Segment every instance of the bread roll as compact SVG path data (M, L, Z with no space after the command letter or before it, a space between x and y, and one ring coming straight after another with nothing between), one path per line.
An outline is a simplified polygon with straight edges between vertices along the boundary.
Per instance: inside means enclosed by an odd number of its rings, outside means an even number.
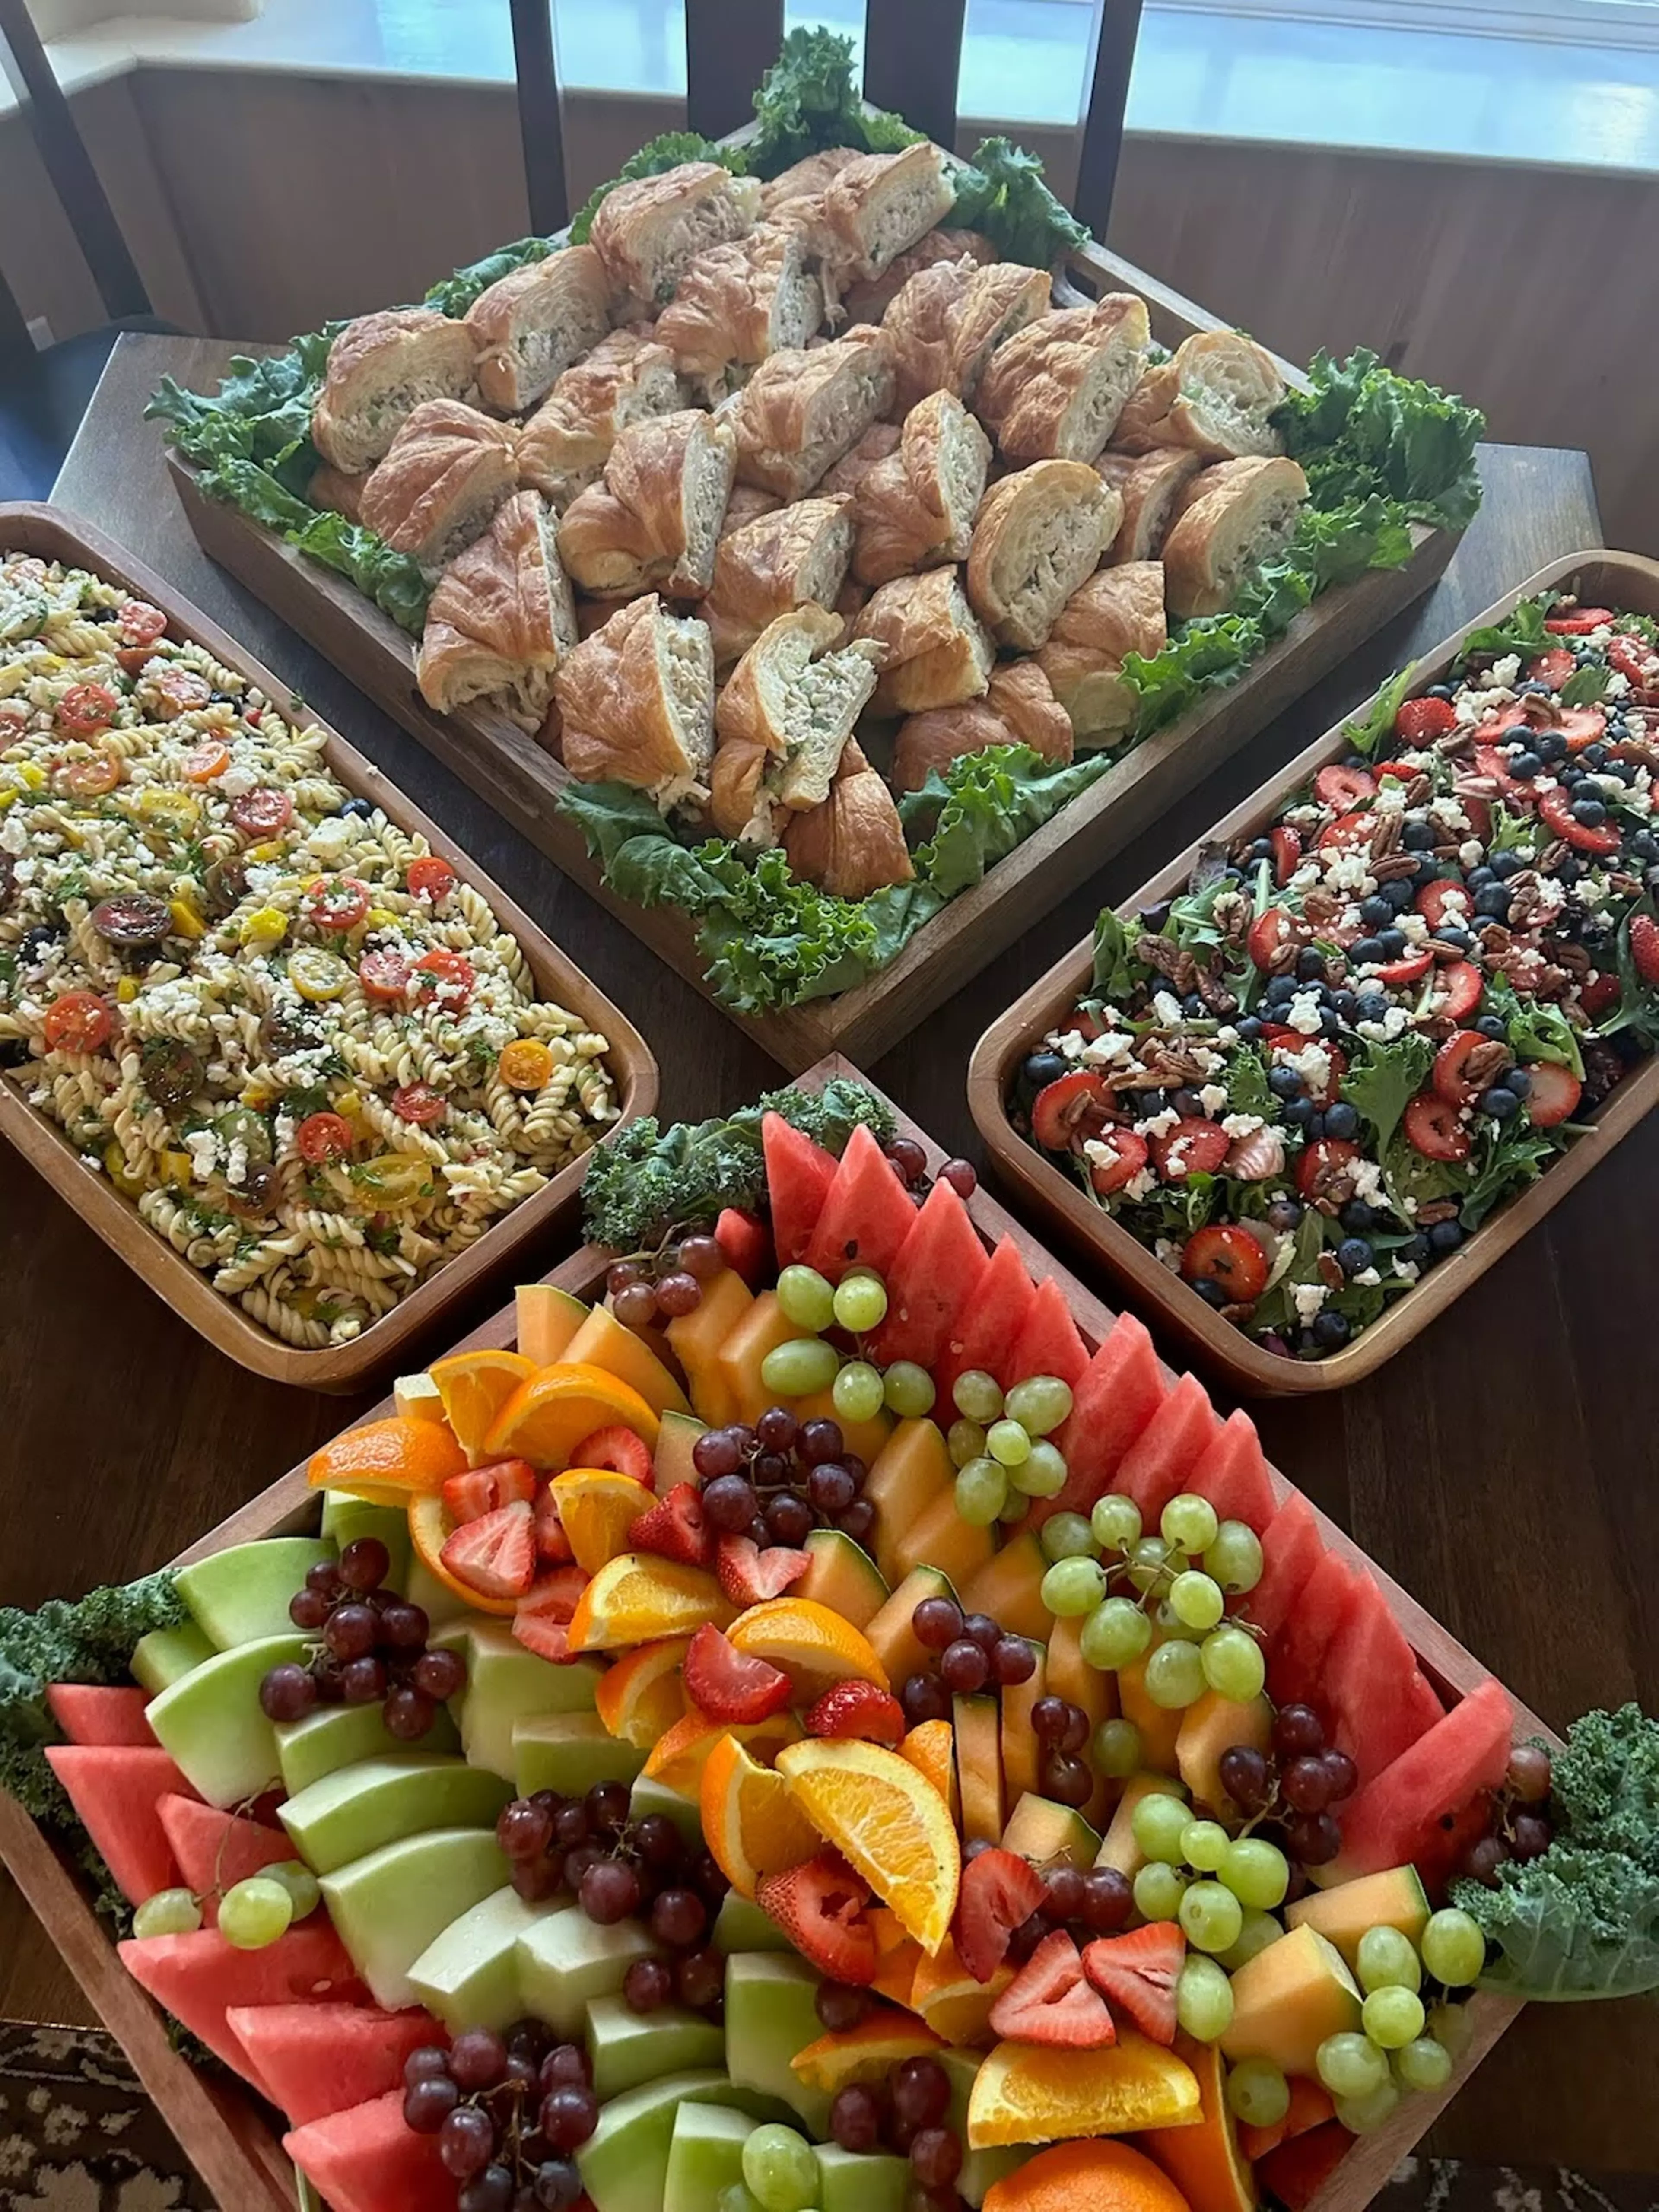
M838 340L818 347L775 353L763 363L729 408L738 441L738 477L794 501L813 489L828 468L848 451L891 400L893 381L890 355L880 331L860 325Z
M678 374L712 401L718 400L742 382L742 372L781 349L800 348L817 331L823 313L819 280L807 270L802 233L781 225L763 224L745 237L701 252L687 266L656 325L655 337L671 351Z
M985 495L975 527L967 574L969 596L975 610L1001 644L1032 652L1043 643L1060 609L1097 564L1118 532L1121 501L1095 470L1079 461L1046 459L1000 480Z
M1218 330L1196 332L1186 338L1166 365L1146 377L1127 407L1113 441L1126 450L1148 450L1158 446L1184 446L1212 459L1277 455L1284 447L1270 416L1285 398L1286 386L1271 354L1238 331Z
M991 639L967 601L958 568L948 567L895 580L875 591L854 623L854 637L876 641L887 649L872 705L879 714L903 714L959 703L985 692L995 653Z
M884 779L870 766L855 740L844 747L837 777L823 805L788 817L784 832L784 847L793 873L830 894L856 901L884 888L911 880L915 873L897 810Z
M1309 484L1297 462L1282 456L1243 458L1223 462L1202 471L1191 485L1192 498L1168 533L1163 550L1166 599L1170 613L1182 618L1222 612L1230 607L1246 574L1256 563L1273 557L1292 536Z
M713 586L702 610L710 628L716 666L726 666L748 651L765 629L784 613L809 603L832 608L845 580L854 540L850 501L845 497L817 496L767 514L722 536L716 554Z
M959 398L941 389L920 403L905 416L899 448L868 470L854 497L854 571L860 581L873 586L932 567L966 558L991 457L989 440Z
M423 402L434 399L476 400L476 343L466 325L425 307L374 313L351 322L337 335L330 349L323 387L312 413L312 437L323 459L344 474L361 474L383 459L408 416Z
M702 790L714 749L714 670L706 624L695 618L675 618L653 592L627 604L563 658L555 677L555 699L562 723L562 756L572 775L583 781L617 781L648 792L663 810Z
M1089 577L1063 607L1036 660L1067 718L1078 744L1109 744L1132 726L1137 704L1136 696L1121 676L1123 656L1131 650L1149 659L1161 651L1168 638L1162 564L1149 560L1103 568Z
M441 576L429 605L416 667L418 686L428 704L446 714L477 697L499 698L508 717L529 732L538 730L546 717L559 660L577 641L570 587L556 554L552 517L539 493L524 490L503 504L484 536L457 557Z
M633 423L617 441L600 483L582 492L566 511L559 529L560 554L573 580L582 590L615 597L634 594L659 586L672 597L700 597L712 582L720 527L731 484L736 444L729 424L700 410L690 409Z
M1156 560L1186 490L1202 466L1200 457L1188 447L1163 447L1136 455L1108 451L1095 464L1103 480L1119 494L1122 505L1120 528L1106 558L1113 564Z
M670 298L691 258L709 247L746 234L758 216L762 191L757 179L734 177L717 163L692 161L653 176L617 185L606 194L593 218L591 238L604 263L623 320L634 313L654 314Z
M677 411L684 405L684 396L667 349L642 333L648 326L612 331L602 338L586 359L567 368L558 378L549 397L518 434L516 456L519 481L541 492L561 512L599 478L618 436L631 422Z
M900 793L921 788L933 769L944 769L954 759L993 745L1022 744L1060 764L1073 757L1073 726L1037 662L1027 658L998 665L992 672L985 696L958 706L934 709L908 717L900 728L895 747L890 782Z
M410 556L428 575L435 576L457 554L480 535L515 487L511 428L459 400L428 400L412 410L362 489L361 502L362 520L396 550Z
M937 227L892 260L879 276L852 284L842 296L841 309L849 322L881 323L892 300L911 276L938 261L957 261L965 256L980 266L996 260L996 248L981 232Z
M501 413L518 414L535 405L567 368L603 339L609 327L610 283L599 255L591 245L564 248L509 273L480 295L465 318L477 349L477 382L485 404Z
M1140 377L1150 333L1146 303L1133 294L1112 293L1092 305L1042 314L996 349L984 370L976 400L977 410L1006 458L1017 461L1050 457L1091 462L1108 442L1126 400Z
M823 607L800 606L769 624L744 654L716 701L715 720L719 743L711 773L711 813L720 834L747 842L775 842L778 810L803 811L825 800L856 720L874 686L882 649L866 641L836 647L842 627L838 617Z
M883 319L896 362L896 407L905 412L933 390L944 389L972 402L986 364L997 346L1049 308L1050 281L1048 272L1004 261L982 266L965 255L953 262L937 262L912 277L893 300Z

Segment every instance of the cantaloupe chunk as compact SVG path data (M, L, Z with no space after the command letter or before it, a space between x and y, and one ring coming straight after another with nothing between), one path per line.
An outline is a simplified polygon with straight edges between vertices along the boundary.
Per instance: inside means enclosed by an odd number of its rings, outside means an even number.
M1407 1865L1352 1881L1330 1890L1314 1890L1291 1905L1285 1913L1288 1927L1310 1926L1333 1943L1351 1966L1356 1966L1359 1940L1369 1929L1382 1925L1396 1929L1416 1945L1426 1926L1431 1908L1417 1868Z
M1179 2033L1175 2043L1176 2054L1191 2068L1200 2087L1200 2118L1199 2124L1144 2130L1137 2138L1138 2146L1167 2173L1185 2198L1189 2212L1251 2212L1259 2198L1251 2164L1242 2150L1236 2123L1224 2096L1224 2065L1218 2048Z
M1000 1741L998 1701L993 1695L958 1696L953 1701L956 1758L963 1838L1000 1843L1006 1823Z
M1006 1801L1014 1806L1024 1795L1039 1795L1040 1747L1030 1722L1031 1709L1046 1692L1046 1651L1040 1643L1032 1644L1036 1664L1026 1682L1004 1687L1001 1692L1000 1746ZM989 1609L970 1606L969 1609Z
M1264 1695L1247 1703L1231 1702L1210 1690L1178 1717L1181 1723L1176 1743L1176 1767L1195 1801L1224 1820L1232 1810L1220 1777L1219 1761L1227 1748L1247 1745L1267 1754L1272 1740L1272 1709Z
M1040 1596L1040 1586L1048 1564L1034 1534L1023 1529L999 1549L961 1592L966 1610L984 1612L1006 1631L1041 1643L1048 1636L1052 1620Z
M960 1589L970 1584L993 1559L994 1540L990 1529L965 1522L957 1512L953 1488L937 1496L915 1521L890 1533L884 1541L880 1519L877 1528L878 1564L890 1583L920 1565L931 1565L948 1575Z
M1127 1781L1094 1863L1097 1867L1115 1869L1130 1881L1147 1860L1133 1837L1132 1823L1134 1808L1146 1796L1160 1794L1185 1796L1184 1786L1176 1779L1165 1774L1142 1771Z
M901 1420L870 1465L862 1495L876 1507L875 1548L878 1563L890 1585L896 1583L908 1570L894 1566L896 1547L902 1535L938 1498L953 1490L955 1473L941 1429L932 1419L924 1418Z
M1291 1931L1248 1961L1232 1978L1234 2018L1219 2039L1222 2051L1232 2064L1252 2056L1271 2060L1288 2074L1315 2075L1318 2046L1330 2035L1358 2030L1362 2004L1357 1983L1336 1947L1306 1924Z
M1144 1687L1146 1664L1155 1644L1133 1664L1119 1670L1116 1682L1121 1716L1133 1723L1140 1734L1142 1766L1173 1775L1177 1771L1176 1746L1185 1714L1182 1710L1168 1710L1155 1704Z
M514 1293L518 1351L537 1366L550 1365L563 1357L570 1343L588 1317L589 1307L569 1292L546 1282L519 1285Z
M632 1387L659 1416L665 1412L689 1413L691 1408L684 1391L647 1344L618 1322L605 1306L595 1305L559 1357L566 1363L584 1363L597 1366Z
M775 1291L768 1290L758 1293L717 1353L718 1364L737 1402L739 1419L751 1425L777 1400L778 1393L768 1389L761 1376L762 1364L770 1352L787 1341L811 1337L814 1332L788 1320L782 1311Z
M690 1314L671 1319L667 1330L670 1346L685 1375L694 1409L710 1426L727 1425L738 1419L735 1396L719 1362L719 1352L753 1302L752 1294L738 1275L728 1268L705 1285L701 1304Z

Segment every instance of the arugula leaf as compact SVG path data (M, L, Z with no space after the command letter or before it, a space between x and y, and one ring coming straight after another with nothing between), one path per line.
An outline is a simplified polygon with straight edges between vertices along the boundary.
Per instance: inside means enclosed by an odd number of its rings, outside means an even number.
M1538 846L1538 831L1532 817L1513 815L1498 802L1493 802L1493 829L1488 853L1513 849L1532 853Z
M1524 661L1550 648L1556 641L1545 627L1546 615L1558 594L1547 592L1520 601L1501 622L1474 630L1465 641L1459 663L1472 653L1488 653L1501 657L1515 653Z
M1486 994L1491 1009L1504 1021L1509 1045L1521 1061L1547 1060L1566 1066L1582 1081L1585 1070L1576 1032L1558 1006L1550 1001L1517 994L1501 971L1489 980Z
M748 149L720 143L689 131L665 133L642 145L623 165L617 175L596 188L572 221L568 234L570 244L583 244L589 240L593 218L605 198L619 184L659 174L687 161L714 161L738 176L749 173Z
M434 284L424 295L424 303L453 318L463 318L479 296L489 287L519 268L546 259L556 249L554 240L531 235L511 243Z
M1130 651L1123 659L1123 676L1139 697L1133 735L1139 741L1187 714L1208 690L1232 684L1259 653L1267 641L1259 624L1245 616L1230 614L1179 623L1158 654L1148 658Z
M946 900L979 884L990 868L1115 764L1110 753L1089 753L1058 766L1026 745L994 745L954 760L944 772L932 770L923 786L901 798L898 809L907 834L933 820L932 837L914 852L918 874Z
M1387 369L1375 353L1362 348L1339 364L1321 350L1309 367L1310 389L1291 392L1273 418L1284 434L1287 451L1304 462L1314 505L1327 511L1376 495L1401 504L1404 519L1419 519L1460 529L1472 518L1480 499L1474 450L1486 427L1484 416L1456 398Z
M1612 670L1607 665L1591 663L1577 668L1561 687L1558 696L1563 705L1576 706L1598 702L1605 696Z
M1045 183L1042 160L1000 135L981 140L969 167L958 173L952 223L981 231L991 239L1004 258L1034 267L1045 267L1090 238L1086 228L1065 208Z
M1370 757L1391 737L1400 707L1410 694L1416 671L1416 664L1409 664L1389 678L1380 689L1372 705L1362 720L1351 720L1344 725L1341 733L1352 748Z
M1098 915L1093 933L1092 990L1098 998L1108 1002L1120 1002L1133 988L1137 977L1131 953L1127 930L1115 911L1108 907Z
M1372 1042L1350 1066L1340 1085L1340 1096L1373 1127L1378 1153L1385 1153L1409 1102L1426 1079L1433 1060L1433 1049L1427 1039L1414 1031L1407 1031L1389 1042Z
M1472 1233L1498 1205L1538 1176L1560 1149L1560 1140L1553 1131L1499 1125L1485 1141L1486 1158L1474 1172L1462 1205L1460 1220L1466 1233Z

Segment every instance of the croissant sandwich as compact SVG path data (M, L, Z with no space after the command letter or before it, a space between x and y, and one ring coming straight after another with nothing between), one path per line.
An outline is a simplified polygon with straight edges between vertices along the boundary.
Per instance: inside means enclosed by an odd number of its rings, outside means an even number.
M817 330L823 313L818 279L807 270L805 241L800 232L781 225L763 224L743 238L711 248L690 261L656 325L656 337L671 350L678 373L714 401L740 384L744 372L779 350L800 348Z
M1108 451L1094 464L1104 481L1116 491L1121 501L1121 522L1107 558L1114 563L1146 562L1156 559L1188 485L1203 465L1199 455L1186 447L1158 447L1139 455Z
M768 844L776 842L779 810L799 811L820 805L828 796L845 746L875 684L882 649L869 641L836 647L842 627L837 616L814 605L799 608L770 623L743 657L717 700L715 719L719 743L711 773L711 811L716 828L726 836Z
M1079 744L1110 743L1131 726L1138 700L1121 674L1124 654L1132 651L1150 659L1167 643L1163 567L1156 561L1138 561L1099 570L1087 579L1062 609L1036 660L1067 718Z
M874 586L921 569L966 559L991 458L989 440L960 399L943 389L932 393L906 415L897 450L870 467L854 497L857 539L853 564L860 581Z
M330 349L323 387L313 410L312 436L322 459L346 475L360 474L384 458L409 415L423 402L434 399L476 399L476 341L465 324L425 307L381 312L358 318L339 333Z
M780 617L810 602L823 609L833 607L844 582L852 553L854 533L850 501L845 497L815 496L763 515L722 536L716 553L713 586L702 610L710 627L716 666L726 665L748 651L763 632Z
M872 704L878 714L902 714L958 703L984 693L995 653L992 640L968 603L957 568L945 567L888 582L875 591L855 620L853 635L880 643L887 653Z
M981 233L965 229L935 228L891 261L879 276L852 284L843 294L840 307L849 322L881 323L890 303L911 276L940 261L957 261L965 256L976 265L988 264L997 258L994 246Z
M712 582L720 528L732 482L735 439L728 424L701 410L690 409L635 422L618 437L600 483L580 493L566 511L559 528L560 554L574 580L583 591L613 597L629 596L659 586L672 597L699 597Z
M1000 644L1033 652L1043 643L1061 608L1097 564L1115 536L1121 519L1121 500L1095 470L1079 461L1048 459L1001 479L985 495L975 526L967 573L969 598Z
M505 502L484 536L457 557L439 581L428 608L416 669L419 689L428 704L446 714L476 698L500 698L509 717L527 731L537 731L546 718L560 658L576 644L576 627L568 581L558 560L550 513L539 494L525 490Z
M537 404L566 368L599 343L609 329L610 280L597 250L588 245L562 249L510 273L480 294L465 319L477 349L477 381L485 405L502 413L518 414Z
M1111 441L1122 451L1144 453L1163 446L1188 447L1205 458L1217 459L1279 454L1283 442L1270 417L1285 397L1286 387L1273 358L1264 348L1235 330L1217 330L1192 333L1167 362L1146 373L1126 404Z
M783 842L793 873L830 894L856 901L885 887L911 881L915 873L897 809L884 779L869 765L855 740L844 747L836 781L823 804L787 818Z
M986 696L957 706L934 709L908 717L900 728L895 746L891 781L899 791L918 790L933 769L944 769L956 758L996 744L1023 744L1059 764L1073 757L1073 726L1036 661L1026 659L999 665L992 672Z
M617 185L605 195L592 219L591 240L602 258L624 320L635 313L653 314L669 301L691 258L708 248L747 234L759 214L761 188L757 179L734 177L717 163L692 161L653 176Z
M618 329L605 335L586 357L561 374L546 400L519 433L516 451L520 482L538 489L561 512L601 475L618 435L635 421L678 411L685 399L667 349L637 329Z
M1126 401L1141 376L1150 333L1147 305L1136 295L1113 292L1092 305L1042 314L993 352L981 378L975 405L1005 457L1018 461L1049 457L1091 462L1109 439Z
M738 478L796 501L812 489L828 469L850 448L890 401L894 381L888 347L879 330L861 325L838 340L821 346L775 353L764 362L731 404L730 417L737 433Z
M955 262L938 262L912 277L893 300L883 319L896 362L896 406L905 412L933 390L944 389L972 401L986 365L998 345L1048 310L1051 287L1048 272L1010 262L981 265L965 255Z
M396 550L411 556L428 575L435 575L483 530L515 488L512 428L459 400L426 400L410 414L360 495L362 520Z
M879 420L872 423L851 448L826 471L817 488L821 495L840 493L856 494L874 466L898 449L902 434L899 423Z
M555 701L562 723L562 757L572 775L583 781L617 781L648 792L663 810L703 792L714 748L714 669L707 628L699 619L674 617L654 592L628 603L562 659L554 679Z
M823 193L821 216L814 234L835 287L878 277L898 255L914 246L952 208L956 194L939 148L923 139L895 154L860 155L842 167Z
M1223 462L1200 472L1189 487L1188 501L1169 532L1163 550L1167 605L1172 614L1182 618L1222 612L1231 605L1248 569L1278 553L1293 534L1309 486L1302 468L1293 460L1282 456L1243 458Z

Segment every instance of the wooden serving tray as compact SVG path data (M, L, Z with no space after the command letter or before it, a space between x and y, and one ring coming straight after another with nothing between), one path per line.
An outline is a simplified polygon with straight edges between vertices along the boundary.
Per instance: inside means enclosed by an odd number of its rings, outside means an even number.
M291 1348L250 1318L141 1218L134 1202L86 1166L65 1133L0 1080L0 1129L102 1239L215 1347L258 1374L312 1389L338 1392L356 1389L523 1246L569 1216L575 1206L586 1163L576 1159L349 1344L313 1350ZM323 761L331 775L351 793L368 799L405 833L419 835L487 900L502 926L522 945L541 996L558 1002L607 1038L622 1124L653 1109L659 1083L656 1059L631 1023L507 895L366 758L330 729ZM260 689L291 723L327 728L277 678L149 568L91 526L42 503L0 504L0 547L90 569L166 611L171 635L192 640Z
M793 1073L836 1050L872 1061L1363 641L1430 588L1449 562L1458 533L1414 526L1413 557L1401 569L1370 571L1321 595L1231 688L1211 692L1187 715L1140 744L915 934L896 959L864 983L836 997L761 1016L731 1018ZM344 579L306 558L276 533L200 491L193 466L173 453L168 460L191 528L204 548L708 998L694 927L675 908L645 908L608 892L578 828L555 811L568 771L532 737L482 704L445 717L428 708L414 684L415 641ZM1154 337L1172 349L1194 331L1224 326L1200 307L1091 241L1061 263L1055 295L1071 303L1127 287L1147 300ZM1301 371L1280 362L1288 382L1306 384Z
M178 2140L227 2212L297 2212L295 2182L270 2109L246 2088L195 2073L168 2041L165 2017L126 1972L72 1872L15 1801L0 1790L0 1856L106 2025L117 2037ZM1522 2009L1519 2001L1482 1992L1469 2000L1470 2045L1443 2092L1407 2097L1387 2127L1356 2143L1307 2212L1361 2212ZM1442 1699L1452 1704L1486 1680L1488 1671L1315 1506L1322 1540L1376 1580ZM314 1529L320 1505L302 1463L179 1555L176 1566L249 1540ZM1116 1317L981 1188L968 1205L987 1247L1011 1236L1035 1276L1053 1275L1091 1351L1109 1331ZM610 1254L589 1245L544 1279L586 1299L601 1296ZM517 1331L511 1304L465 1340L466 1346L511 1346ZM818 1089L833 1076L869 1081L844 1058L834 1055L803 1073L803 1087ZM1555 1742L1553 1733L1511 1693L1516 1741L1536 1735ZM930 1171L937 1172L947 1154L896 1109L899 1128L922 1145ZM1293 1486L1273 1470L1273 1486L1282 1498ZM389 1400L363 1417L371 1419L392 1410Z
M1069 1242L1116 1277L1212 1370L1248 1395L1288 1396L1340 1389L1371 1374L1452 1304L1592 1170L1659 1099L1659 1056L1651 1056L1625 1078L1593 1115L1594 1133L1580 1139L1346 1348L1316 1362L1286 1358L1267 1352L1224 1320L1012 1127L1002 1104L1013 1067L1070 1010L1091 978L1092 944L1087 939L1067 952L983 1034L971 1058L969 1078L969 1106L998 1172L1064 1231ZM1414 693L1443 679L1471 631L1503 619L1517 602L1548 588L1569 586L1593 603L1659 617L1659 562L1639 556L1594 550L1563 556L1468 623L1415 667ZM1127 918L1182 890L1202 848L1260 835L1296 788L1350 750L1340 725L1321 738L1119 907ZM1373 702L1367 700L1347 719L1362 720Z

